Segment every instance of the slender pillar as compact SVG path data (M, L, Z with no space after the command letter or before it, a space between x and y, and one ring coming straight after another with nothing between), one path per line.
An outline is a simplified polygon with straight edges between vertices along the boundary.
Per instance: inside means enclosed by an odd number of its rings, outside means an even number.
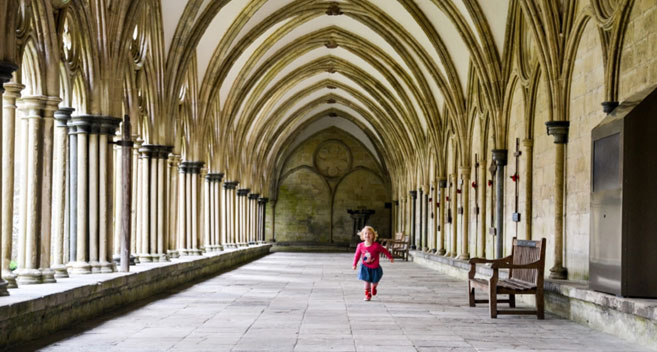
M178 226L180 212L178 203L179 197L179 180L178 167L180 160L178 155L173 154L169 154L168 158L169 176L169 193L170 197L168 201L169 217L169 226L167 227L169 239L168 244L167 253L170 258L179 258L178 247L178 242L179 224Z
M99 183L99 138L97 126L92 123L92 129L89 135L88 164L87 168L89 180L89 189L88 193L89 201L89 219L89 263L91 266L92 273L100 273L99 250L99 239L100 235L99 222L99 204L100 200Z
M228 221L228 207L229 209L228 200L229 202L228 196L229 190L228 188L229 182L224 182L222 189L222 210L221 214L222 218L222 232L221 236L222 238L222 242L225 248L232 248L232 243L230 243L230 231Z
M533 139L523 139L522 144L524 149L525 161L526 162L524 180L525 178L525 207L524 211L525 227L525 231L524 240L531 240L532 236L532 203L533 191L532 193L533 185Z
M202 162L189 162L188 169L188 175L189 192L187 193L190 201L188 205L189 222L188 227L190 231L189 237L190 241L189 246L190 244L189 253L191 255L201 255L201 251L199 249L199 237L198 220L200 216L199 211L199 181L201 169L204 163Z
M430 232L432 237L431 236L430 253L437 253L438 247L438 210L437 203L439 199L439 194L435 183L430 186L430 197L428 200L429 208L432 215L431 220L431 228Z
M227 190L227 221L228 235L228 242L231 243L233 248L237 248L238 240L236 230L236 188L238 184L238 181L230 181L232 182L227 182L223 185Z
M131 209L132 211L132 190L134 183L132 183L132 166L133 162L131 149L134 145L131 137L131 123L129 115L125 115L123 122L123 126L121 146L121 159L119 163L121 167L120 183L120 190L118 193L122 194L120 205L120 216L121 220L120 239L116 242L120 242L120 271L125 272L129 272L131 243L135 241L130 236L132 221Z
M261 226L261 230L262 236L261 234L261 239L264 243L266 240L266 206L269 199L265 197L262 197L258 199L258 201L261 205L262 209L262 214L260 226Z
M66 191L67 149L67 139L68 137L67 124L74 110L73 108L61 108L55 113L56 125L54 135L53 186L53 205L52 228L53 249L52 266L56 278L65 278L69 276L64 261L64 248L66 209L65 193ZM3 166L6 171L10 169Z
M423 203L424 196L421 186L418 190L418 200L413 201L419 203L419 210L417 215L419 215L419 221L414 213L413 221L418 230L416 239L419 243L419 250L422 251L425 244L423 236L423 209L424 211Z
M451 218L452 222L450 228L451 232L450 245L450 250L448 256L453 257L457 257L458 255L457 249L458 241L458 194L457 189L458 189L456 172L450 175L451 190L450 199L452 200L450 204Z
M496 177L496 253L496 258L502 258L504 255L504 191L504 181L505 170L504 168L507 164L507 150L503 149L492 150L492 157L497 166Z
M445 195L445 191L447 184L447 180L443 178L438 180L439 190L439 196L436 198L439 199L438 210L439 232L439 241L437 249L437 253L440 255L446 255L446 249L445 242L446 238L445 233L445 211L447 204Z
M555 170L555 188L554 217L555 239L554 252L555 264L550 270L549 278L563 280L567 279L567 270L563 265L563 244L564 228L563 224L564 216L564 206L565 176L564 172L565 160L565 145L568 141L569 121L546 121L548 135L553 135L556 147Z
M246 205L247 201L247 196L250 191L250 189L243 188L245 189L237 189L237 200L238 210L236 219L238 224L238 231L239 236L238 243L239 246L248 246L247 232L246 225L247 209Z
M225 240L223 236L223 204L222 199L223 193L222 189L221 184L224 174L222 173L216 173L215 176L214 192L215 198L215 209L214 213L215 217L215 239L217 246L217 250L222 251L224 250Z
M99 204L99 254L100 272L105 273L115 272L115 265L112 260L113 244L113 222L115 211L113 196L114 167L115 167L114 159L112 155L113 147L110 142L123 119L111 117L103 117L98 119L100 124L99 135L99 191L100 195Z
M143 141L138 135L132 135L131 137L134 142L131 155L132 167L132 172L131 176L132 184L131 195L132 193L131 212L131 222L133 225L130 229L131 236L130 251L132 257L134 255L135 263L139 262L138 255L141 250L141 208L143 204L141 200L141 178L142 166L141 166L139 149L141 148Z
M261 194L257 193L252 193L248 195L250 212L249 221L250 244L257 244L258 241L256 233L257 226L258 222L257 217L257 200Z
M46 97L31 96L23 99L26 113L24 118L27 122L27 152L24 158L26 165L26 188L21 188L21 197L26 200L25 227L24 239L20 241L21 245L19 249L23 259L17 270L17 284L37 284L42 282L42 276L39 268L40 262L41 214L42 175L40 171L43 160L43 145L41 139L43 128L41 117L47 101Z
M140 155L140 177L139 181L140 185L140 191L141 195L139 204L140 210L139 214L140 218L139 222L141 226L138 235L140 239L139 258L140 263L153 261L150 255L150 239L149 232L151 223L149 215L152 201L149 193L150 185L150 146L145 144L139 149Z
M408 191L411 197L409 201L412 202L412 209L410 218L411 232L411 249L414 250L417 248L416 243L416 227L415 223L416 215L416 207L417 191L413 190L412 191Z
M112 150L114 162L114 180L117 180L113 184L114 190L113 205L117 215L114 220L114 225L112 231L112 254L110 257L113 262L119 264L121 256L121 242L122 240L121 233L124 221L129 221L130 215L129 206L128 209L127 218L124 218L122 211L122 207L124 195L123 189L125 180L123 176L123 146L121 136L117 135L112 137L114 145ZM126 143L131 143L129 134ZM129 232L131 226L127 226L127 231ZM130 153L130 149L126 149L126 153ZM126 191L130 189L126 187ZM122 267L119 271L123 271ZM126 273L128 270L126 267Z
M424 237L423 244L423 250L425 251L429 251L429 246L430 246L429 242L428 233L429 226L428 219L428 215L430 211L428 198L429 200L429 194L430 193L426 192L422 201L423 201L425 205L424 206L425 211L424 212L424 228L423 239ZM429 189L429 186L425 188Z
M469 233L470 211L469 199L470 181L470 168L461 168L459 171L461 175L462 183L461 190L462 188L462 219L463 223L462 230L463 233L462 238L462 249L461 253L457 259L466 260L470 259L469 240Z
M486 189L487 191L486 183L487 161L484 159L480 161L479 180L477 180L478 186L478 194L479 198L478 202L479 204L478 208L480 212L479 217L479 226L478 233L479 233L477 249L477 256L483 259L486 255L486 209L487 211L486 202Z
M213 175L209 172L205 177L204 188L203 186L204 202L204 231L203 249L205 252L209 252L213 250L212 241L212 234L211 232L213 227L212 218L212 208L211 195L212 191Z
M25 86L14 82L4 83L3 106L3 114L0 118L2 121L2 154L2 167L0 170L2 177L1 199L2 205L1 219L2 223L1 231L2 235L2 240L1 247L2 249L0 265L1 270L0 287L0 296L7 295L7 288L17 288L15 276L10 270L10 266L12 253L14 192L14 156L16 109L16 101L20 96L20 92ZM2 79L0 79L0 93L2 90ZM0 72L2 67L0 63Z
M179 167L179 173L178 178L179 184L178 189L179 193L178 200L178 223L177 244L178 251L179 255L187 255L186 249L187 227L187 213L186 211L187 207L186 203L187 201L186 196L187 180L186 182L187 175L186 170L187 166L183 161Z

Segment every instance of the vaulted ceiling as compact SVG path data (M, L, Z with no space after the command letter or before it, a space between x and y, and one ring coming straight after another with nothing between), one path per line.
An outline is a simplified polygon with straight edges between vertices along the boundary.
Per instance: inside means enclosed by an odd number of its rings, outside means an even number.
M441 142L447 128L466 129L467 102L468 91L474 75L492 82L501 81L501 59L503 55L511 0L351 0L331 1L309 0L162 0L161 5L164 49L166 54L168 70L187 69L191 75L186 80L196 81L198 101L198 116L212 123L212 145L225 151L222 163L263 167L259 174L273 172L287 153L302 140L314 132L330 126L337 126L350 132L372 151L384 168L393 169L416 157L417 149Z

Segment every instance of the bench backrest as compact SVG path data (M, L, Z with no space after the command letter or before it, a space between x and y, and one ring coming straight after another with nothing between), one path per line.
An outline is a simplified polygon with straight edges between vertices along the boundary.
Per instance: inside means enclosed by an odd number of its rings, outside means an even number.
M509 277L513 279L532 283L535 285L543 285L543 274L545 262L545 237L539 241L521 240L514 238L512 250L513 264L528 264L533 262L540 261L541 270L533 269L514 269L509 272Z

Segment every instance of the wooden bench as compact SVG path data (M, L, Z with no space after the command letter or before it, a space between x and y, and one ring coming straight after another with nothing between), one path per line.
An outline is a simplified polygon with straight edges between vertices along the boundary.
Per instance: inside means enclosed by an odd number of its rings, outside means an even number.
M382 246L386 247L391 254L396 258L400 258L407 261L408 259L409 242L408 236L402 232L396 232L393 239L386 239L382 240Z
M479 258L472 258L469 262L471 267L469 273L468 288L469 304L472 308L478 303L489 303L490 314L491 318L496 318L498 314L536 314L538 319L544 319L544 296L543 291L545 256L545 237L539 241L518 240L514 237L511 255L504 258L491 260ZM509 303L510 308L515 308L515 298L516 294L534 294L536 299L536 310L521 310L517 309L507 310L501 310L497 309L497 303ZM475 278L476 264L483 264L490 263L494 274L489 279ZM488 291L488 300L481 300L475 299L475 288ZM509 269L509 279L499 279L499 269ZM510 298L497 300L497 294L508 294Z

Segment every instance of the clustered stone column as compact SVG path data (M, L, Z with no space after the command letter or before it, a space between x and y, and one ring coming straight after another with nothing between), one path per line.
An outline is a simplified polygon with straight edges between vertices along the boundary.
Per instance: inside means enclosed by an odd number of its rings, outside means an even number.
M141 167L139 150L144 140L137 136L133 135L132 139L134 142L132 150L132 166L131 183L132 187L131 194L131 225L130 234L131 238L130 249L130 254L137 254L141 246L141 238L138 234L142 226L141 223L142 219L141 214L142 201L141 199L142 193L141 191L142 185L140 184L142 167ZM139 263L139 258L136 256L134 257L135 263Z
M52 231L53 249L52 268L55 272L55 278L64 278L68 277L68 273L66 265L65 250L64 246L66 235L65 231L66 209L66 201L67 181L66 172L67 168L68 136L68 132L67 125L74 110L73 108L61 108L55 112L56 127L55 128L53 171L53 203Z
M221 184L224 174L222 173L208 173L205 178L206 180L206 197L205 220L206 233L205 234L206 242L205 251L219 251L223 250L223 244L221 236L221 205L220 196Z
M470 207L469 203L470 177L471 168L463 167L459 171L461 178L461 190L462 194L461 203L461 212L463 225L462 226L462 242L461 253L457 258L463 260L467 260L470 258L469 243L469 233Z
M204 162L183 161L180 165L179 181L180 189L179 207L180 211L179 216L179 253L182 255L200 255L199 242L199 230L198 226L199 204L199 175Z
M7 295L7 288L16 288L18 287L14 276L9 267L11 262L12 246L13 220L14 194L14 154L16 111L16 101L20 96L20 92L25 86L13 82L4 84L4 94L1 93L3 89L0 83L0 94L2 94L3 102L3 115L0 115L2 122L2 163L0 171L2 178L1 200L2 204L0 213L2 224L1 230L2 236L2 247L0 265L2 277L0 279L0 296ZM0 68L4 67L0 64Z
M167 248L167 254L169 258L179 258L177 235L179 227L178 228L179 214L179 205L178 201L179 197L179 186L178 179L180 160L180 155L169 154L167 162L168 168L168 192L169 197L167 202L169 211L168 217L169 221L167 227L167 238L166 242Z
M22 235L19 239L17 280L17 284L33 284L55 282L54 272L50 267L50 232L52 184L52 165L53 113L60 99L55 97L31 96L22 99L22 107L25 111L23 127L23 133L25 137L25 164L23 168L23 175L25 187L21 187L22 222L23 228Z
M526 164L525 169L525 213L524 217L525 225L525 240L531 240L532 226L532 205L533 183L533 139L525 139L521 142L524 148L524 152Z
M554 207L555 239L554 251L555 265L550 269L550 279L567 279L567 270L563 265L563 242L564 228L563 224L564 206L564 195L565 177L564 173L565 155L565 145L568 141L569 121L546 121L548 135L553 135L556 148L555 169L555 189L554 187L555 197Z
M264 197L260 197L257 201L260 209L259 216L259 240L263 244L266 240L265 234L266 216L266 207L269 200L268 198Z
M238 231L237 229L238 237L238 246L248 246L247 221L247 196L251 190L247 188L237 189L237 217Z
M75 135L76 150L70 145L73 154L70 158L71 170L70 192L75 191L75 208L71 199L71 209L75 214L69 213L69 224L75 223L75 239L71 238L71 247L75 246L74 253L69 253L69 274L84 274L100 272L113 272L115 268L111 260L113 248L113 202L112 192L113 160L110 156L112 148L109 140L115 133L122 119L118 118L103 116L82 115L72 117L68 123L69 133Z
M457 211L458 207L457 178L456 173L450 174L450 188L451 192L450 197L451 201L449 210L451 215L451 221L450 226L451 234L449 252L446 256L453 257L457 257L458 253L457 252L458 230Z
M439 229L440 233L439 238L439 244L437 248L437 253L440 255L446 255L446 248L445 243L446 239L445 232L445 212L447 208L447 204L446 200L445 191L447 184L447 180L443 178L438 180L439 191L437 199L439 199L438 210Z
M416 228L415 224L416 212L416 207L417 191L413 190L412 190L408 192L410 196L409 201L412 205L412 208L410 216L411 236L411 249L414 250L417 248L416 243Z
M492 151L492 157L497 166L496 177L496 215L496 258L498 259L504 257L504 170L507 163L507 155L508 153L506 149L497 149Z
M486 184L486 171L487 173L486 164L487 166L486 159L484 159L479 161L479 178L476 182L478 183L478 191L479 200L478 198L479 220L479 227L478 231L479 233L477 251L477 256L483 259L486 255L486 208L486 192L487 188Z
M249 229L249 239L248 244L257 244L258 240L257 232L259 220L258 222L258 206L257 201L260 196L260 193L251 193L248 195L249 205L248 227Z
M168 157L173 148L172 146L144 144L139 149L141 163L140 172L140 185L141 199L139 216L141 216L138 229L139 246L137 249L140 262L168 261L167 250L167 232L168 218L165 212L168 198L167 193L169 179L168 175L167 164Z
M236 248L237 244L235 216L235 192L238 182L236 181L226 181L223 185L223 194L222 194L224 209L222 216L223 229L222 234L222 240L228 248Z

